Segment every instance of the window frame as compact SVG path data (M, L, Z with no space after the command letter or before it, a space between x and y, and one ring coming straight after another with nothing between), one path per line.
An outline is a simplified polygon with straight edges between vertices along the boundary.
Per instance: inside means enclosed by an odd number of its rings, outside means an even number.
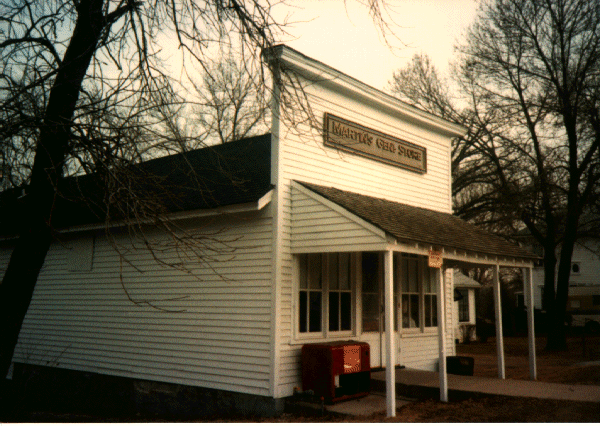
M456 290L459 291L462 296L462 298L457 301L457 306L458 322L462 324L469 323L471 322L470 307L470 291L465 288L461 288ZM460 314L466 313L466 319L461 319L462 315ZM466 307L461 305L466 304Z

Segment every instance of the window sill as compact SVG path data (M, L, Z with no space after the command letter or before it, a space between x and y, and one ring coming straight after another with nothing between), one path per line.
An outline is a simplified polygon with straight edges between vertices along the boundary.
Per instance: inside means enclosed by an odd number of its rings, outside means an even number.
M314 334L303 336L302 335L293 337L290 340L289 345L299 345L313 343L319 343L332 342L340 340L345 340L356 339L357 337L356 332L346 332L348 333L330 334L326 336L322 334Z
M438 328L436 327L434 328L427 328L423 330L419 329L409 330L404 330L400 333L400 337L403 338L414 338L426 336L430 336L437 335L438 333Z

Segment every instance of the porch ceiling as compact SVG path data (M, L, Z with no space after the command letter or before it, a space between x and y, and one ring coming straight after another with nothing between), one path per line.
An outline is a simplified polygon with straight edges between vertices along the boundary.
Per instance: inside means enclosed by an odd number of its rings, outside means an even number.
M521 261L531 262L539 257L529 251L517 245L467 222L451 214L415 207L400 203L333 188L298 181L304 187L337 204L357 216L389 234L399 242L416 244L440 248L449 253L454 252L469 253L469 258L478 257L509 258ZM452 256L456 262L458 257Z

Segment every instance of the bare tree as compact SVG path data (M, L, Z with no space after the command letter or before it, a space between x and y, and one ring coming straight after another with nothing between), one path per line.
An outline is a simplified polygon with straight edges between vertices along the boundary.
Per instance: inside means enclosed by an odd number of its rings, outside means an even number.
M489 107L499 110L505 118L506 147L520 153L520 173L509 176L515 188L521 188L525 196L518 205L523 208L522 218L529 231L544 248L545 275L544 296L550 320L547 349L556 350L566 347L564 323L573 248L577 239L581 216L590 204L600 177L600 122L598 118L598 101L600 93L600 9L597 4L583 0L531 0L527 1L497 0L485 4L481 18L471 29L467 43L462 50L466 56L462 72L472 80ZM555 251L558 243L560 247L556 294L554 290Z
M600 122L598 118L598 101L600 94L600 9L596 3L583 0L488 0L483 3L479 16L459 50L463 54L458 73L467 105L460 113L457 121L467 124L471 131L463 143L468 151L475 153L476 165L485 160L482 168L471 169L474 173L467 180L472 191L464 200L459 192L454 194L464 202L458 205L458 213L468 218L470 210L481 218L488 217L495 222L500 218L505 218L504 224L496 229L517 231L524 226L544 249L544 305L549 312L550 326L547 347L551 351L566 347L564 323L573 248L584 224L581 219L597 201L598 183L600 179ZM465 191L462 183L454 190ZM446 110L435 106L440 114ZM560 247L560 259L555 257ZM558 260L558 275L554 274Z
M80 191L83 201L99 212L102 220L129 218L133 233L142 232L145 224L168 226L164 218L164 206L144 199L148 185L137 185L130 172L139 161L176 149L185 151L188 136L177 131L163 132L165 128L176 130L174 118L185 104L171 76L178 70L167 70L174 57L181 57L183 70L190 64L210 70L209 58L226 33L241 63L257 63L254 83L265 97L267 71L260 60L261 51L272 46L282 26L273 16L273 2L254 0L157 0L150 2L131 0L2 0L0 4L0 120L2 181L5 187L24 186L26 192L18 201L19 220L14 224L18 238L0 287L0 321L3 331L0 347L0 375L8 371L21 325L28 308L37 278L51 243L57 236L56 225L60 220L55 213L56 203L70 194L68 176L92 172L102 178L101 187L105 195L102 199L89 199ZM368 0L374 20L383 26L380 0ZM193 250L202 251L204 243L193 238L185 239L172 235ZM174 40L178 54L168 58L160 45ZM13 207L2 204L1 211Z
M451 169L453 183L452 188L454 213L464 219L505 235L512 235L515 231L517 219L512 215L513 209L508 205L511 195L503 175L512 171L500 167L510 163L516 165L508 155L509 151L496 149L498 142L502 135L498 128L494 113L483 108L479 99L471 91L472 87L464 86L460 96L449 89L452 84L441 76L427 55L417 54L405 68L397 70L389 84L389 90L401 99L411 104L448 120L462 124L468 129L466 136L453 140Z
M0 307L3 336L0 346L0 374L7 373L22 322L28 307L39 272L54 236L54 207L61 194L65 176L84 171L104 172L116 188L123 182L116 166L135 163L162 141L148 139L148 130L157 125L149 111L179 101L161 60L158 42L162 39L175 39L183 58L201 64L216 34L227 32L247 56L258 57L261 50L273 45L274 33L279 27L272 16L269 3L254 1L159 1L144 3L132 0L93 0L53 1L20 0L2 2L0 24L2 39L0 43L1 94L3 178L16 184L26 184L26 196L21 200L23 216L17 225L19 236L0 288ZM155 217L159 214L146 209L145 214Z
M202 78L200 82L194 82L195 96L192 111L192 124L196 130L195 134L198 140L205 144L222 143L233 141L267 131L268 115L269 111L268 99L261 95L261 86L260 79L256 79L257 71L252 69L250 65L239 60L233 51L221 51L216 60L207 65L201 74Z

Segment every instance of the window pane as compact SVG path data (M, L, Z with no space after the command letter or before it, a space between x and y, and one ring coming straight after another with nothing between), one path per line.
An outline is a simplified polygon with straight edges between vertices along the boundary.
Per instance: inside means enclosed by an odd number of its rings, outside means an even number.
M410 327L418 327L420 326L419 315L419 296L417 295L410 295Z
M410 310L409 295L402 294L402 327L405 328L410 328Z
M342 290L350 290L350 253L340 253L339 256L339 288Z
M328 255L328 262L329 268L328 272L329 282L329 290L335 290L339 289L339 274L338 255L337 253L333 253Z
M430 292L436 294L438 288L438 284L437 279L438 281L437 275L434 269L430 268L429 267L430 273L429 281L430 283L429 289L430 287Z
M331 292L333 293L329 293L329 331L339 331L339 293L335 292Z
M458 300L458 304L459 322L469 322L469 309L468 290L457 290L461 298Z
M409 259L408 266L409 292L414 293L418 292L418 264L416 259Z
M436 295L432 295L430 296L431 300L431 304L432 308L431 317L432 317L431 322L431 326L433 327L437 327L438 323L437 316L437 297Z
M362 326L363 332L379 332L379 296L377 293L373 294L367 294L363 293L362 300Z
M432 292L431 281L430 277L431 277L433 271L430 269L426 263L423 269L423 271L424 276L423 277L423 289L424 293L430 293Z
M321 254L308 254L308 270L309 284L309 288L314 289L321 289L322 287L321 279L322 275L321 271L322 267L321 262Z
M424 306L425 326L427 327L431 327L432 325L432 309L435 309L435 307L432 307L431 295L425 295L424 300Z
M401 269L400 273L401 279L402 292L405 293L409 291L408 278L408 259L404 258L403 257L401 264Z
M341 310L341 330L351 330L352 315L351 292L345 292L341 294L340 308Z
M299 298L299 332L306 332L307 330L307 293L306 291L300 291Z
M378 257L378 253L370 253L366 252L362 254L362 291L364 292L377 293L379 288L378 273L379 264Z
M322 321L321 322L322 302L322 296L320 292L310 292L309 311L309 332L316 332L321 331L321 327Z
M307 289L307 281L308 273L307 275L308 267L308 259L307 255L300 255L300 261L299 282L299 288L302 289Z

